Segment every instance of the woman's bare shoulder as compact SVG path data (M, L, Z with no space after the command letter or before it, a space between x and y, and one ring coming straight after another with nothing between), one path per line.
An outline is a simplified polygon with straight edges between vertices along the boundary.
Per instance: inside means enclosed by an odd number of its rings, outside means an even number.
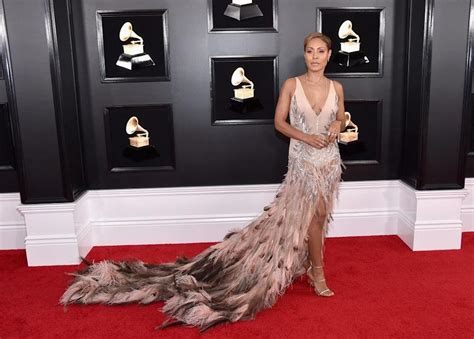
M296 86L296 77L290 77L285 80L283 84L283 88L293 89L294 90Z
M281 92L283 93L287 93L288 95L292 96L296 88L296 77L292 77L285 80L282 86Z
M342 92L343 90L343 86L339 81L333 80L332 80L334 84L334 86L336 90L337 91L338 91Z

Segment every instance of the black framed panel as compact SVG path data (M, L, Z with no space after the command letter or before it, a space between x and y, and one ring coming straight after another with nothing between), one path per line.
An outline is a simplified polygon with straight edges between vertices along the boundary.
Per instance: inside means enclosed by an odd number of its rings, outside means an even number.
M106 136L108 163L110 172L143 171L167 171L175 169L174 134L173 125L172 106L168 104L158 104L155 105L115 106L105 108L104 113ZM148 145L138 145L130 138L137 138L134 140L141 140L140 135L147 134L148 140Z
M345 110L351 114L351 119L359 128L358 140L347 144L339 144L340 151L343 162L347 165L379 165L381 157L382 118L383 104L382 100L345 100Z
M474 98L474 93L468 93L464 95L467 97L464 100L466 101L464 109L469 112L469 117L470 121L468 142L468 151L466 157L467 157L466 162L466 166L465 177L474 177L474 119L474 105L472 105Z
M59 155L63 180L63 190L67 200L71 202L87 189L87 185L83 165L84 164L80 123L80 110L77 95L78 90L76 80L76 51L73 45L74 31L72 20L71 0L45 0L47 37L49 47L51 75L58 139Z
M474 118L473 120L474 114L474 108L472 104L470 105L469 106L470 112L471 132L469 138L469 144L468 155L470 156L474 156L474 133L472 133L474 130L474 125L473 127L474 122ZM471 93L467 95L469 95L471 97L467 99L472 103L474 98L474 93Z
M0 192L3 193L25 191L23 178L19 174L22 170L22 162L21 143L18 136L19 135L17 105L11 65L10 51L6 27L3 1L0 1L0 75L5 84L5 95L7 102L0 103Z
M473 65L474 43L474 1L471 1L470 6L470 20L469 24L468 47L466 51L466 68L465 81L466 85L464 91L464 103L463 107L464 111L464 120L470 122L467 124L463 124L465 135L469 137L464 138L464 148L467 149L467 154L465 159L465 169L464 178L469 177L474 177L474 126L473 128L474 120L474 107L473 103L474 97L472 81L474 80L473 73L474 72Z
M0 80L3 80L4 79L3 64L3 56L0 50Z
M108 10L98 11L96 16L101 77L101 82L130 82L153 81L169 81L169 50L167 9L157 10L117 11Z
M330 62L327 66L326 70L326 74L332 77L383 77L383 61L385 34L385 13L384 8L370 7L342 7L338 8L332 7L323 7L316 10L316 30L330 37L332 41L332 54Z
M409 33L407 36L407 70L405 91L406 109L405 115L402 154L401 179L408 184L417 189L421 189L423 185L421 175L421 169L422 165L421 156L421 150L426 148L425 143L427 131L427 123L428 113L430 109L429 104L431 75L433 28L433 18L434 0L408 0L408 16L407 25Z
M266 124L273 123L275 105L278 95L278 56L214 56L210 58L211 78L211 104L212 108L211 119L212 125ZM253 85L253 92L250 97L240 96L240 91L250 90Z
M250 0L246 1L228 0L208 0L208 22L209 32L214 33L268 32L278 32L277 0Z
M14 170L15 167L14 162L14 152L12 138L10 118L9 111L7 103L0 103L0 171L10 170Z

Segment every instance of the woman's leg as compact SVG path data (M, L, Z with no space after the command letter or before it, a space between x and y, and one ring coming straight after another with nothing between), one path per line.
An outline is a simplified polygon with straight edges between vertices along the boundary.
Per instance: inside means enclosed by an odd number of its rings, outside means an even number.
M309 258L312 264L311 275L316 288L320 293L328 288L325 281L323 266L324 262L323 257L323 251L325 236L325 227L327 220L327 211L324 202L321 198L318 203L316 213L312 219L308 231L308 242ZM327 292L324 294L333 294L328 292Z

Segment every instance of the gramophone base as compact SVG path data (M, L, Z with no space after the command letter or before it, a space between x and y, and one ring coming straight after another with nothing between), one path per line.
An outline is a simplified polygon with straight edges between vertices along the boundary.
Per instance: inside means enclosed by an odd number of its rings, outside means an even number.
M339 143L341 144L345 144L345 145L354 143L359 141L358 137L358 133L354 133L356 134L352 134L348 137L343 137L341 134L338 140Z
M239 113L248 113L256 111L262 109L263 107L259 99L254 97L252 98L244 99L234 98L236 97L229 99L230 103L229 109L233 111Z
M159 152L156 150L154 146L148 145L148 146L137 148L132 146L128 146L124 149L122 153L124 157L125 157L136 162L138 162L155 158L159 156Z
M226 9L224 13L224 15L230 17L239 21L253 18L263 16L263 14L257 4L251 4L243 5L229 4Z
M156 65L150 56L150 55L146 54L146 53L134 55L129 55L124 53L120 55L120 56L116 63L117 66L125 68L129 70L131 70L148 67Z
M129 140L130 146L137 148L144 147L149 145L149 137L130 137Z
M333 58L332 61L343 67L349 68L357 65L369 63L369 59L368 58L364 52L360 51L349 53L341 51L335 53Z

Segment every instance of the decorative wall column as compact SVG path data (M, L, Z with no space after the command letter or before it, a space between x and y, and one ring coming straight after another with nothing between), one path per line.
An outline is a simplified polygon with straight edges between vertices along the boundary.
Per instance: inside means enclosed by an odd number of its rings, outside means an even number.
M25 239L25 243L28 265L33 266L60 265L77 264L81 261L80 257L86 255L90 248L79 245L84 238L87 225L81 225L77 216L75 203L62 203L60 204L27 204L19 206L18 209L24 217L27 230L27 235Z
M466 70L469 63L468 47L470 0L445 1L439 0L409 0L408 72L407 77L406 118L403 153L402 180L409 185L401 193L401 220L399 232L401 238L414 250L445 249L460 249L462 231L461 212L461 203L466 194L463 190L465 177L465 163L468 116L464 106L465 88L470 83L470 76ZM426 190L434 190L431 192L421 192Z
M12 111L15 151L22 203L37 203L70 202L79 196L86 188L83 169L78 107L76 95L74 60L69 4L69 0L4 0L5 19L13 78L11 82L12 102L10 106Z
M79 254L78 235L74 219L74 204L66 202L72 202L87 189L83 167L82 146L79 119L79 110L77 98L75 60L73 44L72 18L69 0L3 0L3 8L9 49L8 76L7 84L10 93L9 102L12 118L14 147L22 205L18 208L25 217L26 233L25 245L29 265L45 265L61 263L79 263Z
M463 226L461 211L462 203L467 195L467 190L435 190L423 191L415 190L403 183L400 183L400 194L399 217L398 235L413 251L429 250L460 249Z

